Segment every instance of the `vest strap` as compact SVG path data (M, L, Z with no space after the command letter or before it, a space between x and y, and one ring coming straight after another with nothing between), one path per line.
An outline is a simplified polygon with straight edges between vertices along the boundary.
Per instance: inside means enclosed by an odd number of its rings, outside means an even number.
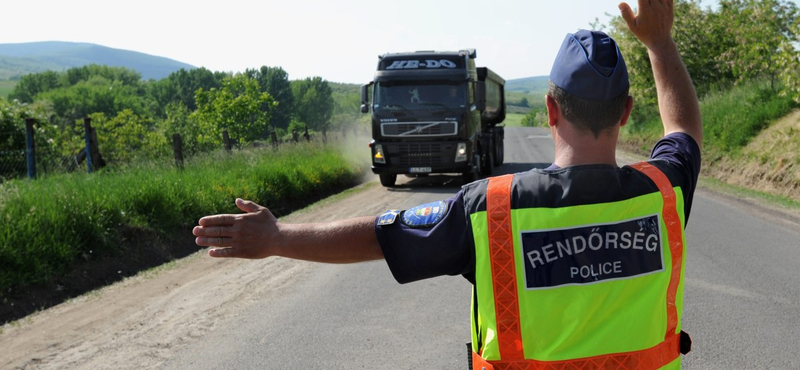
M667 234L671 255L672 264L671 269L671 276L667 291L667 319L666 336L667 338L676 333L678 322L678 316L676 302L677 291L680 280L680 275L682 266L683 244L681 223L677 210L677 198L671 183L665 174L660 170L654 166L646 162L640 162L630 166L649 177L655 183L662 195L664 201L662 210L662 214L667 230Z
M519 360L524 359L516 278L515 263L511 222L511 190L513 174L490 178L487 187L487 219L491 265L495 301L495 310L499 351L501 359L508 360Z
M472 351L472 370L612 370L658 369L674 361L679 355L680 335L672 334L664 341L653 347L642 350L559 361L515 360L502 360L489 362L476 353Z

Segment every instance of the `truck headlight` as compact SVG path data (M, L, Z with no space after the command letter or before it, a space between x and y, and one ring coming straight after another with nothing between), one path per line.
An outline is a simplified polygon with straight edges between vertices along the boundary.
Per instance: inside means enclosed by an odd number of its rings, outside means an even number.
M463 162L467 160L467 144L465 143L458 143L456 152L455 161L456 162Z
M382 145L378 144L377 143L374 147L374 152L373 159L375 163L378 163L385 164L386 162L382 147Z

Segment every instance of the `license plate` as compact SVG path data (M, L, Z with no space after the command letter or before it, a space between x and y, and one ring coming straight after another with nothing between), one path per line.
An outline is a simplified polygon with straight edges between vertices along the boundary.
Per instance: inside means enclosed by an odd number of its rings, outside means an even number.
M431 167L412 167L409 169L409 173L429 173L432 171Z

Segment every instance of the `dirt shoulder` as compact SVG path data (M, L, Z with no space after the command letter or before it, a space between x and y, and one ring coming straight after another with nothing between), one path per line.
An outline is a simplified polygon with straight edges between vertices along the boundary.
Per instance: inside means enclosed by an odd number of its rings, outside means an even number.
M189 256L143 272L114 284L94 291L0 327L0 369L128 369L157 368L181 348L197 340L222 323L236 316L246 306L267 294L277 296L296 277L313 269L313 263L277 258L256 261L212 259L206 255L206 250L198 249ZM280 219L291 222L316 222L364 213L363 197L378 198L379 187L373 182ZM383 201L371 207L384 207Z

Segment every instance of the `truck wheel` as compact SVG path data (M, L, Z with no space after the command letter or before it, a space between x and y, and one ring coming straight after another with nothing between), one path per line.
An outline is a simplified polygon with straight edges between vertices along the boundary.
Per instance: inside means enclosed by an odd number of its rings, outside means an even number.
M491 176L494 169L494 154L491 150L487 153L482 153L481 158L480 174L486 177Z
M473 171L469 172L462 173L462 179L465 184L470 183L479 179L479 175L482 171L481 160L481 156L475 154L473 159L473 163L475 163L478 168Z
M502 165L504 161L504 149L503 140L498 140L497 142L496 140L494 162L495 167L498 167Z
M395 184L396 179L397 175L395 174L380 174L379 177L382 186L387 187L393 187Z

